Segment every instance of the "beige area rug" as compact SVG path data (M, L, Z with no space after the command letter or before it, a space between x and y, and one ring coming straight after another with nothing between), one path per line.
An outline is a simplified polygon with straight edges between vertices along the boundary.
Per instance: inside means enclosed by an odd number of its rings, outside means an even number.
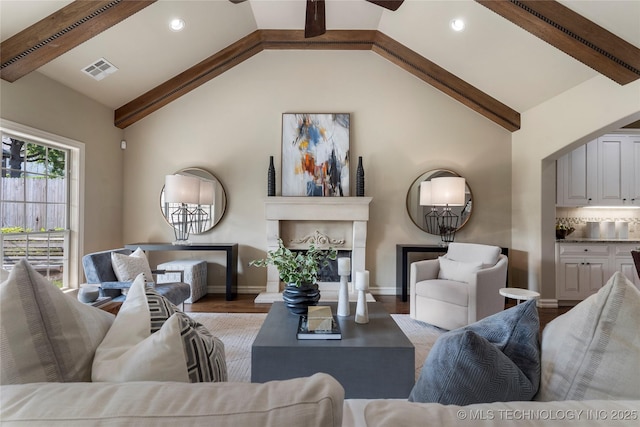
M203 325L215 335L221 339L225 345L225 354L227 365L229 382L250 382L251 372L251 346L267 314L207 313L188 313L189 316ZM438 337L444 331L425 323L411 319L409 315L397 314L390 315L413 344L415 348L416 379L418 378L422 366L429 351Z

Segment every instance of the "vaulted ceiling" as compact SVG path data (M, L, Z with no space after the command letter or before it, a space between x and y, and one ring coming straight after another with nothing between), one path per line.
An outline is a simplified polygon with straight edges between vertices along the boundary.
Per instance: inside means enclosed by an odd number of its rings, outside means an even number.
M406 0L397 11L391 11L362 0L326 0L326 34L305 40L303 32L306 0L251 0L236 4L228 0L149 0L145 1L101 0L91 1L41 0L21 1L1 0L0 4L1 62L0 76L11 83L31 72L39 72L114 109L114 125L124 128L261 51L268 49L294 49L371 50L512 132L520 127L519 114L601 73L621 85L640 79L640 1L612 0L573 1L459 0ZM120 70L97 82L80 71L100 58L105 58ZM170 32L167 22L174 17L181 17L187 24L182 32ZM453 32L449 25L453 18L464 18L468 27L462 32Z

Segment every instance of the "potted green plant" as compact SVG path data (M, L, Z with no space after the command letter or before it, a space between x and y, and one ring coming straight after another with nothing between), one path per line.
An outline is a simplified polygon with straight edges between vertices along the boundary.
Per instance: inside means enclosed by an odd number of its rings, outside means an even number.
M564 239L575 230L574 228L564 223L562 223L558 222L557 224L556 222L556 238L559 239Z
M336 260L337 252L334 248L320 249L313 244L305 251L293 251L285 247L282 240L278 238L278 248L267 252L267 258L250 261L250 265L261 267L272 265L278 269L280 279L286 284L283 294L283 299L290 311L296 314L306 314L309 305L316 305L320 298L317 282L318 275L322 267L329 264L329 260Z

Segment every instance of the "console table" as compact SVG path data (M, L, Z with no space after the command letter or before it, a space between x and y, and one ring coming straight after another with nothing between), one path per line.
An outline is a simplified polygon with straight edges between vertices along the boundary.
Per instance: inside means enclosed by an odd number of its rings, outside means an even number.
M190 245L174 245L170 243L133 243L124 245L128 249L134 250L139 247L145 251L222 251L226 252L226 281L225 288L226 300L230 301L236 298L237 294L237 278L238 248L238 244L212 244L194 243Z
M445 254L448 248L438 245L406 244L396 244L396 295L401 295L403 303L408 300L408 255L410 253L430 253ZM502 254L508 255L508 248L502 248Z

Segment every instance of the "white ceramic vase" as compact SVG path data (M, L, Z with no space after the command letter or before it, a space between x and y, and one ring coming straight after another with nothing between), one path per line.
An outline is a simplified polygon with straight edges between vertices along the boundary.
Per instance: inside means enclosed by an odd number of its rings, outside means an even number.
M369 322L368 310L366 298L366 293L369 287L369 271L357 271L356 274L355 287L358 293L358 297L356 307L355 322L361 324L365 324Z

